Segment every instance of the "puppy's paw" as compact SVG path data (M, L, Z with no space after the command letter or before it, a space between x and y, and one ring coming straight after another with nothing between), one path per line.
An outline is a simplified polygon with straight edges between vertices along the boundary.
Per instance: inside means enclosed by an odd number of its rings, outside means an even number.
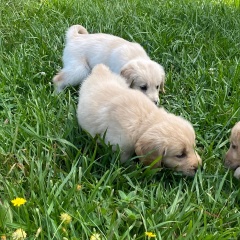
M55 89L56 92L59 93L63 91L64 87L65 87L63 83L62 72L59 72L58 74L54 76L52 81L53 81Z
M240 167L239 167L235 170L234 175L234 177L239 180L240 180Z

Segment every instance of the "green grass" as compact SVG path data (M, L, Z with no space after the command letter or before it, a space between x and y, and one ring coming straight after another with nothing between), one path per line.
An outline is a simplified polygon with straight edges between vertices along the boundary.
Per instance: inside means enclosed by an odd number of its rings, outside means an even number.
M144 232L149 231L155 233L157 239L240 239L240 201L239 182L223 166L223 157L229 145L228 140L231 127L240 119L239 89L240 63L240 6L238 1L177 0L173 1L155 0L148 1L134 0L129 1L45 0L8 1L0 0L1 7L0 50L0 235L6 235L8 240L17 228L22 228L27 234L27 239L77 239L88 240L94 232L99 233L102 239L110 240L147 239ZM59 95L54 94L51 79L62 65L61 60L66 28L77 23L83 24L91 32L101 32L110 33L141 44L152 58L164 66L167 74L166 94L161 97L161 103L168 111L183 116L192 122L196 131L198 151L203 160L204 171L200 172L192 179L164 170L157 172L142 168L133 169L119 165L119 152L111 152L111 146L99 145L85 132L79 129L76 118L77 88L69 88ZM28 202L20 207L14 207L10 201L16 197L24 197ZM63 213L67 213L73 218L70 224L62 223L59 215ZM35 234L39 228L43 229L36 238Z

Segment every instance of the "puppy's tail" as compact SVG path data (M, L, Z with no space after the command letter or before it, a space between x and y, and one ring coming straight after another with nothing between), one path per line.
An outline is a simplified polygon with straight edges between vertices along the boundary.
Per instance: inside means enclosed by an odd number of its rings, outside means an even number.
M66 40L69 41L69 40L74 38L78 36L80 35L78 34L88 34L88 32L83 26L79 25L74 25L70 27L67 32L66 36Z

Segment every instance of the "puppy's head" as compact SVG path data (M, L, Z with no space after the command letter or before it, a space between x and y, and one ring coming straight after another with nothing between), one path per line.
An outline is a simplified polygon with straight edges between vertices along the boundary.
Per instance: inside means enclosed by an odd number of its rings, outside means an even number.
M172 169L181 172L185 175L190 176L194 176L197 170L199 165L202 166L202 161L201 159L195 150L195 133L191 124L185 120L180 117L172 116L171 115L171 119L155 125L143 134L137 142L135 146L135 151L138 156L142 156L139 160L145 165L151 165L154 161L154 168L159 167L164 167Z
M159 93L160 91L164 93L165 73L163 67L157 63L151 60L136 59L131 61L124 65L122 69L121 70L121 74L126 80L129 86L134 89L137 89L141 91L147 95L155 104L158 104L159 100Z
M226 154L225 159L225 163L224 161L225 166L229 168L234 170L239 167L240 167L240 122L238 122L232 129L230 139L230 147Z

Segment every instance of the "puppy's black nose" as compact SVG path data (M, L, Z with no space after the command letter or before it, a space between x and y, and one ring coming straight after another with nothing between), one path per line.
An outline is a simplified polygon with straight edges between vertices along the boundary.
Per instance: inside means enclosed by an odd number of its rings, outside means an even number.
M200 167L197 166L195 167L193 167L194 172L196 173L198 169L201 171L203 170L203 166L198 166Z

